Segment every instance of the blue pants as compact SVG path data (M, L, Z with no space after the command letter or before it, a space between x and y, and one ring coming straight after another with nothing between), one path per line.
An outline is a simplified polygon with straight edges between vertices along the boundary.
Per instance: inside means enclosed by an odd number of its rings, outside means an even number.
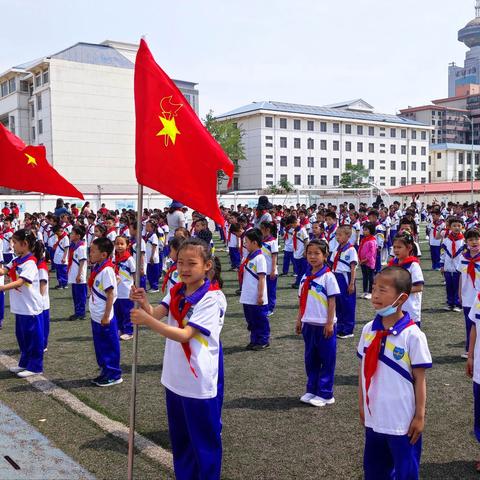
M430 245L431 258L432 264L432 269L440 269L441 265L440 261L441 255L441 249L440 245Z
M147 279L146 275L141 275L140 278L140 283L139 287L144 289L145 291L147 288Z
M16 314L15 332L20 351L19 367L38 373L43 372L44 337L43 339L43 318L42 314L36 315L22 315Z
M240 267L241 259L240 253L238 249L238 248L233 247L229 247L229 253L231 265L231 268L238 268Z
M467 352L469 351L470 341L470 333L473 322L470 320L469 315L471 307L463 307L464 317L465 321L466 337L466 344L465 351Z
M179 396L166 388L166 403L175 475L177 480L221 480L222 447L221 432L222 428L221 415L223 400L223 357L220 349L218 377L217 397L209 399L197 399Z
M58 285L62 287L66 287L68 284L68 268L67 264L55 264L56 275L57 277Z
M0 293L0 326L1 328L3 323L4 317L4 311L5 295L3 291L1 292Z
M121 334L133 334L133 325L130 319L130 311L133 309L134 305L133 301L125 298L117 298L114 304L114 311L118 324L118 328Z
M380 272L381 268L382 268L381 261L381 250L379 249L377 249L376 255L375 272L376 273Z
M461 305L458 294L459 288L460 272L444 272L444 276L446 284L447 302L450 307L461 307Z
M158 290L159 286L159 281L161 270L161 263L148 263L147 266L147 276L149 284L151 290Z
M72 283L72 295L74 306L74 314L78 317L84 317L86 312L87 288L87 284L82 284Z
M255 305L243 304L244 313L247 324L247 328L250 332L250 343L257 345L264 345L269 343L270 333L270 329L269 320L267 315L268 311L268 305L263 306Z
M299 286L302 278L306 271L308 265L307 262L306 258L302 257L303 258L297 259L293 258L293 262L296 275L295 285Z
M303 323L302 330L305 346L305 368L307 376L307 382L306 391L327 400L333 398L334 377L336 358L336 327L334 327L334 332L331 338L324 338L324 326Z
M364 475L365 480L417 480L419 477L419 470L422 447L422 438L420 437L414 445L410 445L410 438L406 435L389 435L374 432L371 428L366 428L364 458Z
M13 253L4 253L3 256L3 263L4 265L8 265L13 259Z
M282 272L284 274L288 274L290 265L291 262L293 266L295 265L293 261L293 251L284 251L283 263Z
M480 384L473 382L474 407L474 431L477 441L480 442Z
M101 376L109 380L115 380L121 378L120 359L120 345L118 335L118 329L116 319L114 315L108 326L103 326L95 321L91 321L94 346L97 362L101 370Z
M337 327L339 334L352 334L355 326L356 300L356 294L355 290L352 295L348 293L348 284L344 274L342 273L335 273L335 276L340 289L340 295L336 296L336 305ZM351 273L347 273L349 283L351 277Z
M268 298L268 310L269 312L273 312L275 308L276 304L277 291L277 286L278 276L277 278L276 276L274 280L271 280L270 275L267 274L266 279L267 290Z
M43 330L44 346L45 350L48 346L48 342L50 327L50 313L49 309L42 311L41 317L42 315L43 325Z
M216 231L218 231L220 236L220 238L222 242L225 242L225 236L223 227L217 224L215 224Z

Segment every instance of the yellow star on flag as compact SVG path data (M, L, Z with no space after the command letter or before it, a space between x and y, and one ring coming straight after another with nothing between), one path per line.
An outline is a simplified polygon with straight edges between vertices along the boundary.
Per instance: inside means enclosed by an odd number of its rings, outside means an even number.
M182 133L178 129L176 125L175 118L173 117L170 119L164 118L166 117L158 116L163 125L163 129L156 134L156 136L165 136L165 145L168 146L168 139L170 139L174 145L175 144L176 136Z
M27 159L27 165L37 166L37 162L35 158L32 156L26 153L25 154L25 155Z

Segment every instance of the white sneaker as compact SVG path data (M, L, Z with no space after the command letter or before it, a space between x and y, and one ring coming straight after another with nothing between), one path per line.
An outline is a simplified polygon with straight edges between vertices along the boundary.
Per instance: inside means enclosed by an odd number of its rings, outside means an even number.
M463 310L459 307L454 307L452 311L458 313L462 312Z
M331 405L335 403L335 400L333 396L331 399L325 399L321 397L316 397L319 399L326 405Z
M337 338L344 339L353 338L354 336L353 332L352 334L337 334Z
M300 401L304 403L309 404L311 399L312 399L316 396L314 394L310 393L305 393L300 399Z
M311 400L310 398L309 404L315 407L322 407L326 405L325 401L320 397L316 396L314 396Z
M461 358L464 359L468 359L468 352L464 352L466 353L461 354Z
M364 298L368 300L370 300L372 297L373 296L369 293L367 293Z
M157 293L160 291L157 289L155 290L148 290L147 293Z
M9 368L10 373L18 374L20 372L24 371L25 369L21 367L18 366Z
M40 375L44 372L33 372L28 370L24 370L18 373L17 372L17 376L21 378L24 378L36 375Z
M125 341L130 340L133 338L133 335L127 334L122 334L121 336L120 334L120 339Z

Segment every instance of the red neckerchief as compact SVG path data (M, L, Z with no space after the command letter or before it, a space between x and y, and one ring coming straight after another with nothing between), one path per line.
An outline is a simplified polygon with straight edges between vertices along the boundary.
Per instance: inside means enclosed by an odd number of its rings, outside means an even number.
M297 240L297 234L301 229L300 225L299 227L298 225L296 228L295 226L293 237L293 246L295 251L297 248L298 241Z
M266 243L266 242L270 242L274 240L276 240L274 239L276 238L271 235L268 236L262 241Z
M452 246L452 257L455 257L456 255L456 241L464 239L464 235L461 233L456 234L450 233L449 233L447 237L447 238L451 240Z
M69 245L68 258L68 269L69 271L73 262L74 253L79 247L84 245L84 243L82 240L77 243L72 243Z
M335 272L337 268L338 262L340 259L341 254L347 250L352 245L348 242L342 247L337 249L333 264L333 271Z
M334 224L331 226L327 226L326 231L326 238L327 242L330 242L331 236L332 235L336 232L337 226L338 225Z
M437 221L439 222L434 222L434 227L433 231L434 237L435 239L437 235L437 232L438 228L436 228L440 226L444 223L443 222L442 220Z
M126 224L125 226L121 228L120 232L120 236L121 234L122 236L127 232L128 228L128 227Z
M210 289L208 290L212 291L216 291L221 289L220 288L218 281L214 280L211 284Z
M231 239L231 231L229 230L228 232L227 243L229 243Z
M165 275L162 286L162 292L165 292L166 287L171 276L177 269L177 265L176 262L170 266Z
M254 259L254 258L262 253L260 249L253 252L249 253L245 259L242 263L239 268L238 277L239 275L239 281L240 287L242 286L245 268L249 261Z
M53 250L57 250L56 249L61 241L61 240L67 236L69 235L64 231L60 237L59 236L57 241L53 246Z
M96 276L107 267L115 268L111 260L110 259L106 259L100 264L96 264L93 268L89 277L88 281L88 285L90 289L93 287L95 280Z
M11 267L8 272L8 275L13 283L15 281L17 280L17 273L16 271L17 267L23 264L28 261L34 261L36 264L36 258L30 253L29 253L23 257L14 259L12 263Z
M131 253L127 250L121 255L115 254L115 273L118 274L119 272L120 265L121 263L126 261L127 259L131 257Z
M286 242L288 239L289 234L287 228L285 231L284 237L283 237Z
M307 276L301 290L300 299L300 318L302 318L305 312L306 307L308 298L308 293L310 289L310 285L312 281L320 277L331 270L325 264L319 271L312 275Z
M476 268L475 267L476 263L480 262L480 253L475 256L476 257L471 257L470 252L467 252L468 257L464 255L465 257L469 262L467 268L467 273L470 278L471 278L473 286L475 287L476 272Z
M115 232L116 234L116 228L114 227L112 227L108 229L106 233L108 235L110 233Z
M400 262L398 258L394 258L389 261L388 266L398 266L407 269L411 266L412 263L419 263L419 259L417 257L413 256L409 256L404 259L404 260Z
M36 261L37 266L38 270L45 270L48 274L48 267L44 257L41 259Z

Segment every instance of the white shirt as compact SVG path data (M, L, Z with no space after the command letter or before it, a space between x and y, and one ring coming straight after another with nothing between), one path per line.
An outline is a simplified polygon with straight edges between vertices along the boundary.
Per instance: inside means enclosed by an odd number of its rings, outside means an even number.
M131 255L126 261L120 262L119 267L118 276L120 280L117 287L119 299L128 299L130 294L130 290L134 283L134 278L136 270L136 265L134 260Z
M477 294L480 290L480 262L475 263L475 279L474 283L468 274L468 267L470 255L468 250L465 250L460 257L460 263L458 271L461 273L461 287L462 307L472 307L477 298Z
M241 289L240 304L257 305L259 275L266 275L267 267L265 256L260 253L246 263L244 269L243 280ZM265 283L265 287L263 291L263 305L268 304L267 288L266 281Z
M442 241L442 239L437 239L435 238L437 234L442 232L445 228L445 222L442 220L440 220L435 223L432 223L430 232L429 233L429 244L432 246L437 246L441 245Z
M90 247L92 242L95 237L94 234L95 224L88 224L86 228L86 237L87 247Z
M105 312L106 302L106 292L111 289L113 289L113 302L115 302L117 295L117 284L115 272L112 267L107 267L100 271L95 278L94 284L91 290L89 300L89 308L91 320L101 324L101 320ZM113 305L109 317L110 321L113 317Z
M57 264L61 264L64 257L64 252L69 249L70 241L68 235L66 235L60 240L58 240L58 244L55 250L54 255L54 263ZM68 254L67 252L67 256L65 258L65 265L67 262Z
M39 270L38 268L39 278L39 288L40 286L42 281L46 283L46 287L45 292L43 295L40 293L42 297L43 303L43 311L51 309L50 308L49 287L49 275L48 270L46 270L42 268L40 268Z
M219 290L206 292L197 303L194 302L197 292L202 293L197 290L191 297L186 297L187 301L191 299L193 304L183 321L184 326L189 325L193 327L198 331L188 343L191 350L190 366L186 357L181 343L166 338L161 382L167 388L178 395L190 398L204 399L216 397L217 393L218 373L220 349L220 333L223 326L227 304L224 294ZM167 325L178 327L178 323L169 311ZM170 307L170 293L163 299L162 304L168 308ZM191 365L197 376L190 369Z
M147 265L153 258L153 263L159 263L159 241L157 235L154 233L152 233L147 235L146 244L146 257ZM155 246L156 246L155 251L152 256L153 248Z
M473 377L473 381L478 384L480 384L480 338L479 334L480 330L480 301L477 296L477 299L474 303L469 313L469 317L472 322L474 322L477 333L477 337L474 348L474 358Z
M340 294L340 290L336 279L333 273L328 271L322 274L310 282L306 306L304 314L301 319L302 323L307 323L315 325L324 325L327 323L328 315L328 298L335 296ZM301 280L298 293L301 296L302 289L307 277L305 273ZM336 323L338 321L335 314L332 322Z
M455 241L447 237L443 241L441 248L441 264L443 265L444 271L449 272L457 272L460 266L461 258L464 248L464 244L465 240L463 238ZM453 255L452 250L453 244L455 244L455 256Z
M355 223L351 224L352 232L349 242L353 245L358 245L360 233L361 225L360 227L360 222L357 220Z
M286 231L285 236L284 251L288 252L292 252L294 251L293 244L293 236L295 232L296 231L292 228L291 228Z
M411 319L417 322L421 322L421 312L422 298L423 292L415 292L410 294L408 298L402 306L402 310L409 313ZM409 267L405 269L410 273L412 281L412 286L424 285L424 278L422 270L419 264L413 261Z
M296 249L295 247L293 255L295 259L299 259L303 258L304 254L305 246L309 239L308 233L305 228L301 227L297 227L294 232L294 237L296 237ZM292 239L292 241L295 246L295 241Z
M267 266L267 270L266 272L269 276L272 272L272 258L274 254L278 254L278 241L275 237L271 240L263 242L261 250L263 255L265 256ZM278 270L276 265L274 274L278 275Z
M229 240L227 236L228 246L230 248L236 248L240 249L241 247L241 237L238 236L234 233L229 233Z
M357 355L362 359L362 384L365 420L365 426L371 428L378 433L394 435L406 435L415 413L415 397L413 381L413 368L429 368L433 365L425 334L415 325L405 328L410 321L409 314L406 315L391 328L392 334L383 339L376 371L372 378L369 390L369 409L366 402L366 396L364 370L365 354L366 349L375 338L376 330L383 330L382 320L379 316L364 326L358 346Z
M354 246L350 245L350 246L344 249L340 254L336 267L334 269L334 263L336 255L340 246L334 251L330 255L330 263L332 266L332 272L338 274L343 274L347 285L348 285L350 281L351 267L352 262L356 265L358 264L358 255L357 251Z
M87 262L87 248L85 242L81 241L79 245L74 251L73 255L72 262L68 271L68 283L73 284L77 284L76 280L79 272L80 266L80 261L85 260L82 267L80 271L80 284L86 284Z
M11 241L14 232L13 229L3 233L3 253L6 254L12 254L13 252L13 247Z
M142 269L145 275L146 273L147 267L146 254L145 256L146 249L146 245L144 240L142 237L141 242L141 253L143 253L144 254L143 259L143 265ZM131 244L132 254L134 260L135 266L136 264L137 246L137 242Z
M118 235L116 229L109 231L106 236L106 237L112 241L112 243L116 241L115 240Z
M181 210L176 210L172 213L167 213L167 223L169 228L168 239L169 240L174 237L175 230L180 227L185 227L185 216Z

